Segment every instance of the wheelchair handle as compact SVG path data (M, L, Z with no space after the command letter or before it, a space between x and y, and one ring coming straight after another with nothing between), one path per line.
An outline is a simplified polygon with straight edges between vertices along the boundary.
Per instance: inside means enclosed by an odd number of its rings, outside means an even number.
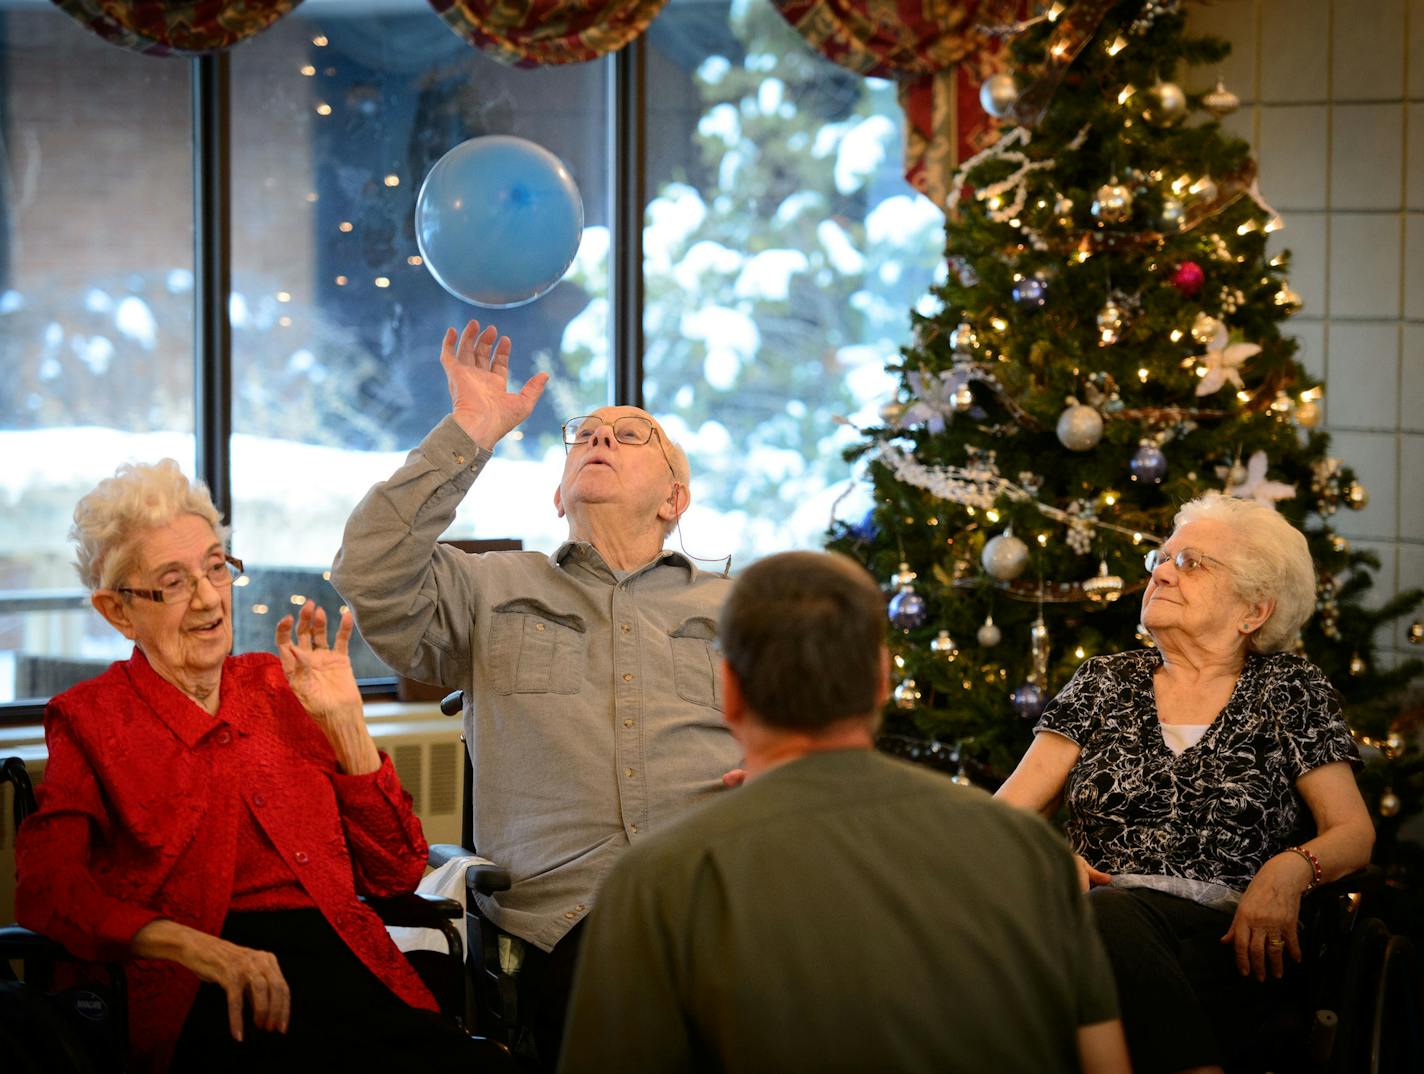
M450 717L462 714L464 703L464 691L455 691L442 698L439 707L443 715Z

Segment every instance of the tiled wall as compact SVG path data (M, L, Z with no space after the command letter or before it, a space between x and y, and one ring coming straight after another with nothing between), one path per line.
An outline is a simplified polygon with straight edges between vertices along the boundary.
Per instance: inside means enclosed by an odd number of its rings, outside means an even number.
M1300 360L1326 382L1325 419L1337 455L1355 468L1371 497L1364 511L1338 513L1336 528L1356 545L1374 550L1382 560L1373 600L1380 601L1405 588L1424 587L1424 0L1225 0L1191 7L1192 26L1230 39L1235 51L1217 70L1199 69L1184 79L1189 89L1209 87L1219 75L1244 105L1223 124L1251 143L1260 164L1260 191L1285 219L1286 228L1272 236L1274 247L1293 251L1292 287L1304 298L1304 308L1286 326L1301 342ZM1407 620L1380 631L1380 660L1422 651L1406 642Z

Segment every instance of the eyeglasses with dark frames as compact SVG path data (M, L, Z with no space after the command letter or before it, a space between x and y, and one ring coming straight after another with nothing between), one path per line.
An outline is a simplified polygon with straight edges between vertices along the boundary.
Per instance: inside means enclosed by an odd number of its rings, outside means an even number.
M1152 549L1145 555L1145 564L1149 573L1170 559L1181 573L1189 574L1195 571L1205 563L1210 563L1224 567L1228 566L1223 561L1190 547L1182 549L1170 556L1159 549Z
M224 589L233 585L234 581L244 570L243 561L225 554L219 559L215 559L199 574L183 571L176 577L157 588L117 587L113 592L140 597L157 603L168 604L180 604L191 600L200 580L204 579L215 589Z

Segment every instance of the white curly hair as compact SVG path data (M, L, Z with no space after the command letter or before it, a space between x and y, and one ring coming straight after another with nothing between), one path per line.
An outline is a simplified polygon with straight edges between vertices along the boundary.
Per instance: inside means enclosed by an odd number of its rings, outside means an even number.
M1185 503L1174 517L1173 530L1189 522L1212 519L1229 527L1235 537L1229 560L1230 573L1237 593L1246 602L1274 601L1275 607L1268 619L1248 638L1248 649L1265 654L1290 648L1315 609L1317 577L1305 535L1275 510L1259 502L1212 492Z
M220 541L226 543L228 533L204 483L187 479L176 461L167 457L154 464L125 463L77 502L69 535L76 545L75 567L84 586L91 591L120 586L137 563L138 538L143 532L165 525L188 513L208 521Z

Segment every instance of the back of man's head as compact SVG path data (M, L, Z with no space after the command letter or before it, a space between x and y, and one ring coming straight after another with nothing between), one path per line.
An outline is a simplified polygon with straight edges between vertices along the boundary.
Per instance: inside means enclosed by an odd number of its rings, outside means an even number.
M763 725L812 733L851 716L877 717L884 677L885 598L869 573L849 559L833 553L789 552L767 557L742 571L721 613L720 631L723 656L739 684L747 705Z

